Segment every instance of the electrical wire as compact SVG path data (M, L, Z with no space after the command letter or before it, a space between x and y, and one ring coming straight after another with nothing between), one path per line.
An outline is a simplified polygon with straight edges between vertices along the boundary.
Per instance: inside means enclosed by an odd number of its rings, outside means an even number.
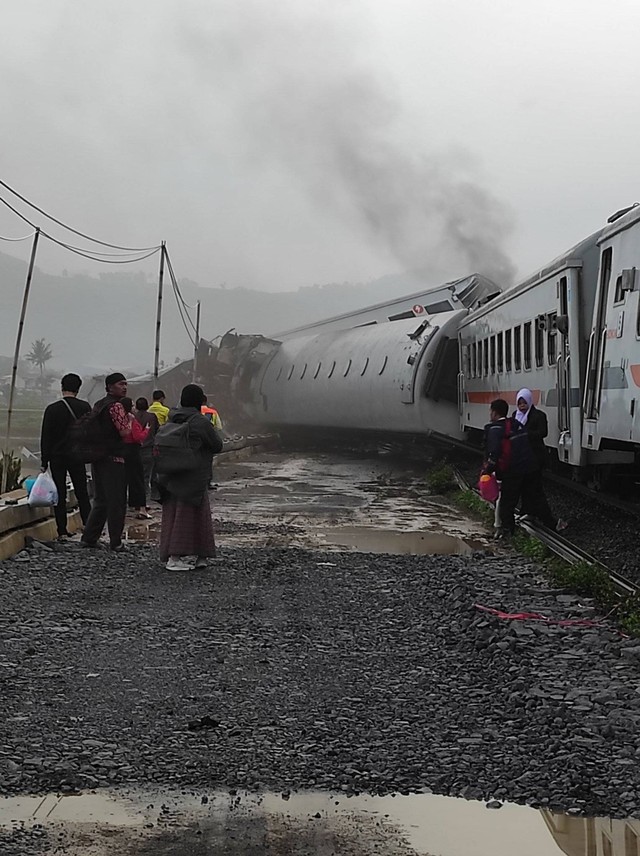
M178 282L174 272L172 264L167 251L165 250L165 256L170 275L171 276L184 307L193 310L197 309L197 304L193 305L189 304L185 301L183 296L180 290ZM195 332L195 326L194 329Z
M189 314L188 308L196 309L187 304L182 295L169 257L165 246L165 259L167 263L167 267L171 280L175 298L182 321L193 345L196 346L196 342L191 332L186 325L185 316L192 328L193 334L197 335L198 331Z
M40 230L41 235L56 244L68 250L86 258L94 261L111 264L125 264L138 262L150 257L160 250L160 246L154 248L147 254L133 258L123 259L117 260L100 258L91 252L87 252L61 241L44 231ZM10 209L21 219L35 229L37 229L36 225L0 195L0 202ZM122 254L127 256L127 253Z
M0 240L11 242L19 242L27 239L33 237L35 231L27 235L19 238L13 238L2 236L0 236Z
M49 214L20 194L5 182L0 179L0 185L6 189L23 202L44 216L58 225L77 235L97 244L115 249L136 252L146 252L155 249L159 249L159 246L153 247L139 247L137 248L121 246L98 240L71 227Z

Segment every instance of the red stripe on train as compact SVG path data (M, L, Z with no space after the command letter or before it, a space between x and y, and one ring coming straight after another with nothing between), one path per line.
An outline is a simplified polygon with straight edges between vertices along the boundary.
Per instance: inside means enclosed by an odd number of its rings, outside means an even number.
M466 397L469 404L483 404L487 405L497 398L501 398L507 401L511 405L516 405L516 397L519 390L509 391L503 391L496 390L492 391L466 391ZM539 405L541 394L541 390L531 390L533 398L534 405ZM640 364L638 367L638 384L640 387Z

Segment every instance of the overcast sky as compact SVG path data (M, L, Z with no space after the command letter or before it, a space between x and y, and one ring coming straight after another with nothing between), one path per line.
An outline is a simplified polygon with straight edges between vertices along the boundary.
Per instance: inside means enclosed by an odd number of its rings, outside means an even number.
M640 199L640 181L637 41L640 33L640 5L634 0L537 0L312 0L85 0L22 0L4 6L0 42L1 178L61 219L104 240L138 247L167 240L177 274L207 285L243 286L278 290L331 281L357 281L416 266L442 278L479 269L501 280L531 272L604 223L612 211ZM94 269L79 257L45 251L38 263L52 272ZM0 212L0 236L19 236L26 231L5 209ZM27 246L0 242L0 250L26 257Z

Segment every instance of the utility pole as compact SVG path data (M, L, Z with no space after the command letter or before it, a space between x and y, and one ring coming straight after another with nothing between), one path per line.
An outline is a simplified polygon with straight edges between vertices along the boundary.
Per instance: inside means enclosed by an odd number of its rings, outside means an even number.
M166 241L161 241L160 264L158 287L156 326L154 361L154 379L158 379L159 369L160 343L160 337L162 313L163 285L165 257L165 249Z
M200 321L201 303L198 299L196 306L196 308L195 342L192 375L192 382L195 383L197 374L197 360L200 337Z
M5 458L2 471L2 477L0 487L0 495L6 491L8 474L8 461L11 426L19 356L24 325L34 266L40 231L40 227L36 227L30 257L21 310L16 339L11 379L4 450Z

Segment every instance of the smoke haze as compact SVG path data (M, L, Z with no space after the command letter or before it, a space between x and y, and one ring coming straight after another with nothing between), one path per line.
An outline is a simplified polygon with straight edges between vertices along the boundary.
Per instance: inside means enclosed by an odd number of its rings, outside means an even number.
M243 0L127 3L117 0L104 7L53 0L45 9L28 0L21 13L25 31L4 54L3 113L22 117L3 159L4 178L46 208L99 237L139 246L167 238L178 272L208 285L222 282L276 290L335 279L364 279L392 270L419 269L433 282L477 270L504 283L514 272L504 248L511 218L506 208L480 185L471 156L438 152L425 132L421 138L403 139L399 96L368 48L367 2L323 2L316 7L291 0ZM87 265L49 250L53 268L89 269ZM21 158L10 156L19 142Z

